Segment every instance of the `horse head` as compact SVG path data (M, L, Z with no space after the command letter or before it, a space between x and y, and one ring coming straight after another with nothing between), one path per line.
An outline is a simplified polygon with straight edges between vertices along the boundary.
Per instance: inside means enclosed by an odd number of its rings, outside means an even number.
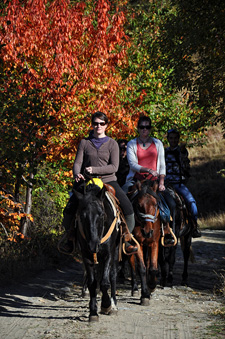
M74 192L79 201L77 214L78 220L78 225L80 233L85 240L88 246L88 250L92 253L97 253L101 240L104 230L105 213L104 206L105 192L105 188L100 189L97 185L93 184L89 184L83 193L78 192Z
M144 238L148 239L153 237L154 229L154 225L158 217L158 202L157 204L159 198L157 194L158 184L156 181L150 181L148 180L141 183L137 182L136 188L138 189L138 193L136 197L134 205L135 215L139 225L141 226L141 233Z

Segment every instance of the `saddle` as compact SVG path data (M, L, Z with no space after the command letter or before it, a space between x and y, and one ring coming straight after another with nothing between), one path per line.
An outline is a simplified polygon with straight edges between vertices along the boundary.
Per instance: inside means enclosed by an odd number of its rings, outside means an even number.
M110 192L115 198L115 189L109 184L104 183L104 186L108 192Z

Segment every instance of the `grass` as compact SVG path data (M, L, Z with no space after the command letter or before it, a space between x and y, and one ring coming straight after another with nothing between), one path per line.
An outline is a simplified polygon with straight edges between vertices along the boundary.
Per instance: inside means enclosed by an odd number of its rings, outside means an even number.
M203 146L192 147L188 149L191 162L191 177L188 182L187 185L192 193L196 200L199 212L199 224L201 228L216 229L225 229L225 150L225 139L224 139L221 126L217 124L217 126L212 127L207 131L206 142Z

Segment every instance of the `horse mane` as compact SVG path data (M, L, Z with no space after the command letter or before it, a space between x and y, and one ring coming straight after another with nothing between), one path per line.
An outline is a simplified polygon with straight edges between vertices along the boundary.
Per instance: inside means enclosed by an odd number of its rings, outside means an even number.
M94 184L90 184L86 186L85 183L83 186L83 183L80 187L79 191L75 191L75 193L77 197L79 200L79 204L78 206L83 208L88 205L90 206L91 205L96 204L94 205L99 206L103 203L104 205L105 195L105 187L102 188L102 189L98 186Z
M104 186L102 189L97 185L93 184L91 184L87 185L84 189L84 194L90 194L96 196L98 196L101 191L104 190Z
M154 186L157 181L148 180L144 180L146 181L143 181L141 185L141 189L139 193L140 197L145 196L143 195L150 194L152 196L158 201L160 200L160 197L158 195L153 189Z

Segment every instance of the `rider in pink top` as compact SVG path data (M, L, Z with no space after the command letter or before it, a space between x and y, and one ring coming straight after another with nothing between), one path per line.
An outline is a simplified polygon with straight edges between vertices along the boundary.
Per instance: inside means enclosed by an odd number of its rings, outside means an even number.
M125 185L121 188L127 193L129 189L137 180L141 181L145 179L158 180L159 184L159 188L160 194L164 199L170 210L171 216L173 221L172 223L172 227L175 233L175 220L176 204L174 200L168 191L165 187L164 183L164 179L166 174L166 168L164 152L164 148L162 142L158 139L154 138L150 136L151 126L151 119L147 116L143 116L139 118L137 129L138 127L139 136L136 138L128 142L127 147L127 157L130 168ZM174 242L174 238L168 236L167 241L168 244Z
M158 170L157 169L157 150L154 142L151 143L148 147L147 149L143 149L139 143L138 138L137 141L137 152L138 164L142 166L143 167L150 168L154 171ZM134 178L138 180L148 179L152 179L152 174L151 174L147 172L143 173L138 173L137 171L134 177Z

